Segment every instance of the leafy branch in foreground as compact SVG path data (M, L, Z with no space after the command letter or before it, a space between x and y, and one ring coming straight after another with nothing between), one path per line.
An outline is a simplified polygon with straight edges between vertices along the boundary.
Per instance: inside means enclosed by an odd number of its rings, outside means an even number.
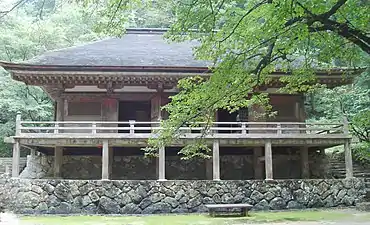
M286 85L282 91L293 93L301 93L315 87L317 82L315 70L325 70L339 67L356 68L369 57L370 49L369 24L370 18L370 6L366 1L358 0L252 0L248 1L220 0L158 0L157 3L169 2L163 10L173 12L175 19L166 36L170 41L180 41L195 40L200 44L194 49L197 59L210 61L213 74L210 80L186 79L179 84L181 92L172 98L172 102L163 108L170 113L169 119L161 123L166 129L149 142L150 146L146 149L148 153L152 153L160 146L176 140L180 132L178 128L185 124L202 121L212 121L214 113L217 109L227 109L231 111L257 104L268 106L268 95L255 92L262 87L266 87L270 81L267 75L273 71L291 72L280 81ZM102 22L99 27L114 34L117 30L120 34L126 24L119 21L127 17L127 11L132 5L118 8L120 0L109 0L104 9L111 13L113 9L118 9L114 14L110 13L105 14L117 22L107 30ZM205 151L204 141L200 138L197 142L185 148L181 152L188 156L197 156Z

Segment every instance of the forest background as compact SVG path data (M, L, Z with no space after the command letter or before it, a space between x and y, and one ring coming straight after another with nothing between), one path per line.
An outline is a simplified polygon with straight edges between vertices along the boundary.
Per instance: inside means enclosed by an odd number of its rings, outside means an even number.
M87 7L83 7L75 2L59 0L28 0L24 1L8 0L0 0L0 60L14 62L24 61L48 51L73 46L104 38L113 33L102 32L99 26L107 18L97 10ZM354 137L352 147L356 159L365 162L370 161L370 70L368 69L358 76L353 84L329 89L322 87L313 88L305 94L305 107L309 122L341 122L344 117L351 123L351 131ZM54 119L54 103L40 88L31 86L12 80L9 74L0 68L0 157L11 157L11 147L3 142L3 138L14 134L15 126L15 119L17 112L21 112L23 119L28 120L46 121ZM124 27L168 28L173 22L175 12L163 5L149 7L145 6L133 8L126 11ZM363 65L370 65L369 56L364 54Z

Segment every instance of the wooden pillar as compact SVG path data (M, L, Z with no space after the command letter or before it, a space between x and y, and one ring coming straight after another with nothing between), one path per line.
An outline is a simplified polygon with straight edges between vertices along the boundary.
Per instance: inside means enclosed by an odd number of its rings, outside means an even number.
M56 98L56 113L55 118L57 122L60 121L64 121L65 109L65 99L61 97L63 91L59 90L61 91L58 91L58 96ZM58 129L58 127L62 127L64 126L63 124L59 124L57 123L55 128L54 133L62 133L66 131L62 129Z
M263 169L261 161L260 163L260 158L262 155L262 149L261 147L257 147L253 149L253 157L254 175L254 179L263 179Z
M159 181L163 181L166 180L165 177L165 147L160 147L159 150L158 167L157 165L158 169L158 179Z
M113 147L109 147L109 169L108 167L109 172L108 170L109 175L109 179L112 179L113 168L114 158L114 154Z
M103 142L102 157L102 180L108 180L109 178L109 149L108 140L104 140Z
M295 111L294 112L296 121L300 121L300 103L299 102L295 102Z
M154 96L151 100L151 120L154 121L160 121L162 118L161 108L162 104L162 92L161 90L157 90L156 94Z
M12 176L13 178L17 178L19 177L20 159L20 144L18 140L17 139L13 145L13 151L12 168Z
M59 121L64 121L64 114L65 106L65 102L64 98L60 97L59 96L56 100L57 105L56 116L56 120Z
M349 125L348 121L346 117L343 117L343 134L347 135L348 137L344 144L345 160L346 174L346 178L353 178L353 169L352 158L352 154L351 150L350 145L351 138L349 134Z
M102 100L101 105L101 117L102 121L117 122L118 120L118 113L119 103L117 99L111 98L108 96ZM110 130L98 131L101 133L115 133L119 132L115 129ZM105 127L116 127L119 125L115 123L110 123L112 124L104 124Z
M301 175L302 179L309 179L309 160L308 151L308 147L305 146L300 149L301 167Z
M302 94L300 98L299 105L299 122L304 122L306 118L305 107L304 103L305 101L305 96Z
M347 180L349 178L353 178L353 172L352 155L350 145L350 140L346 140L345 145L344 143L345 158L346 176Z
M63 161L63 147L59 146L55 146L54 151L54 177L57 178L61 178L61 169Z
M206 171L205 176L206 174L206 180L212 180L213 177L212 172L213 174L212 163L212 159L205 159L205 163Z
M15 141L13 144L13 149L12 168L12 176L13 178L17 178L19 177L20 157L20 145L19 140L15 140ZM21 115L18 111L16 118L16 136L20 136L21 134Z
M219 147L219 140L214 140L213 145L213 180L220 180L220 164Z
M266 180L272 180L273 178L273 173L272 156L272 147L271 142L269 139L265 144L265 166Z

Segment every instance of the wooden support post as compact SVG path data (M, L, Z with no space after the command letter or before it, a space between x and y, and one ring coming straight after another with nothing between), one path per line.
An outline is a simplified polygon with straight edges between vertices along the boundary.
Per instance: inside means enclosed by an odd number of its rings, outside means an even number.
M352 178L353 178L353 172L352 155L350 145L350 140L346 140L345 145L344 143L345 158L346 176L347 179Z
M213 145L213 180L220 180L220 164L219 147L219 140L214 140Z
M254 175L254 179L263 179L263 169L261 161L260 163L260 158L262 155L262 149L261 147L257 147L253 149L253 157Z
M54 151L54 177L57 178L61 178L61 169L63 161L63 147L59 146L55 146Z
M272 147L271 142L269 139L265 144L265 172L266 174L265 179L268 180L272 180L273 178L273 173L272 156Z
M347 139L344 144L345 160L346 174L346 178L353 178L353 169L352 158L352 154L350 146L350 143L351 139ZM344 134L349 136L349 126L348 121L346 117L343 117L343 132Z
M308 147L305 146L300 149L301 167L301 175L302 179L309 179L309 174L310 176L309 169L309 162Z
M113 170L114 154L113 147L109 147L109 166L108 171L109 169L108 173L109 171L109 179L112 179Z
M56 111L56 122L59 122L64 121L65 111L65 99L61 97L61 96L63 92L62 90L59 90L58 96L56 99L56 105L57 103ZM59 128L64 126L64 124L58 123L56 123L54 129L54 133L62 133L67 131Z
M20 112L18 112L16 118L16 136L22 135L21 134L21 116Z
M17 178L19 177L20 157L20 144L18 140L17 139L13 145L13 151L12 168L12 176L13 178Z
M160 147L159 150L158 167L158 179L159 181L163 181L166 180L165 177L165 147Z
M109 149L108 140L103 140L102 158L102 180L108 180L109 178Z
M295 103L295 108L294 112L296 120L299 121L300 121L300 103L298 102Z
M65 102L64 98L60 97L58 97L56 101L57 105L56 116L56 121L64 121L64 114L65 106Z

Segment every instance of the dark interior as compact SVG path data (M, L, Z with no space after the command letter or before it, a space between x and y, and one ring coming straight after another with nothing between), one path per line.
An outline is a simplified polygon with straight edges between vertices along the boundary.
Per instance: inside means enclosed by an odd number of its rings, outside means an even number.
M234 112L231 113L226 110L221 109L217 111L217 122L237 122L237 119L238 111ZM236 127L237 125L219 124L218 127ZM232 131L225 130L221 130L217 132L220 133L232 133Z
M130 120L140 121L145 122L150 122L151 120L151 105L149 101L142 101L138 102L130 101L120 101L119 104L119 113L118 120L123 122L127 122ZM137 124L134 126L139 127L147 127L150 125L148 124ZM140 131L135 131L135 133L150 133L150 131L148 130L144 130ZM129 127L129 124L121 124L118 126L123 127ZM120 133L129 133L129 131L127 130L121 130Z
M102 146L98 146L94 147L64 147L64 155L101 155L102 151ZM253 147L247 146L249 147L228 147L220 147L220 155L248 155L253 154ZM144 155L144 151L141 150L141 147L113 147L115 156L125 156L140 155ZM278 147L273 147L273 154L284 155L299 154L299 148L290 146L280 146ZM174 156L179 154L181 147L166 147L166 156ZM48 147L38 147L37 150L45 154L50 155L54 155L54 148ZM318 147L313 147L308 149L311 151L315 151L319 149ZM262 151L262 156L264 155L264 151ZM208 154L212 155L212 151Z

